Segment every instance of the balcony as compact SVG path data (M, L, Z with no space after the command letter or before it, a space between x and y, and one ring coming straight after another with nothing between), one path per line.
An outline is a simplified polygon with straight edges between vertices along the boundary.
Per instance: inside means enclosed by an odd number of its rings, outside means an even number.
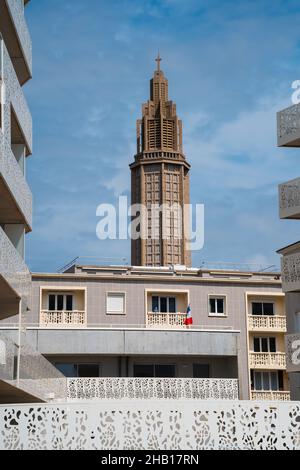
M76 327L80 328L86 326L86 315L85 311L56 311L42 310L40 317L40 326L42 327L72 328Z
M299 403L276 403L272 402L256 403L249 401L211 401L203 402L190 400L182 401L156 401L154 407L151 401L133 400L129 401L106 401L95 403L58 403L47 405L0 406L0 447L4 450L94 450L114 452L128 449L158 451L171 450L173 454L181 454L188 449L197 451L206 450L300 450L299 429ZM180 463L181 455L174 461Z
M249 357L249 367L252 369L265 369L286 370L286 357L285 353L258 353L250 352Z
M1 294L0 311L0 318L6 318L11 315L15 315L19 310L19 299L23 298L24 306L23 310L25 310L28 303L31 285L31 277L28 269L24 261L6 235L0 227L0 290Z
M26 344L22 337L21 348L10 339L4 335L0 334L0 400L5 403L13 403L20 400L24 402L32 402L65 399L67 394L66 385L66 378L49 362L39 353Z
M298 242L277 252L283 255L281 261L282 273L282 288L285 293L290 292L295 292L300 290L300 243Z
M4 129L8 129L12 134L12 108L16 119L16 123L15 127L17 128L15 132L19 141L18 143L24 143L26 147L28 156L32 151L32 118L25 98L9 54L4 41L0 39L1 48L0 71L0 78L4 81L5 87L5 96L3 110L3 125ZM7 134L6 138L10 144L12 141L12 136Z
M300 178L298 178L285 183L280 185L279 188L280 219L300 219Z
M185 322L186 318L186 313L156 313L148 312L146 319L146 328L172 328L179 329L186 328Z
M287 330L287 322L285 316L256 316L248 315L248 327L249 331L257 332L261 331L267 332L271 331L276 332L280 332L285 333Z
M286 391L252 391L251 394L251 399L255 401L275 401L279 402L282 401L287 402L291 400L291 397L290 392Z
M278 147L300 147L300 103L283 110L277 114L278 138Z
M93 400L186 400L239 400L238 379L194 379L172 378L80 378L78 379L67 379L68 401Z
M29 2L22 0L0 0L0 9L1 13L0 18L0 30L2 31L3 37L9 51L11 57L13 57L14 67L18 76L19 83L23 84L31 78L32 72L32 46L31 39L25 18L24 11L24 4Z

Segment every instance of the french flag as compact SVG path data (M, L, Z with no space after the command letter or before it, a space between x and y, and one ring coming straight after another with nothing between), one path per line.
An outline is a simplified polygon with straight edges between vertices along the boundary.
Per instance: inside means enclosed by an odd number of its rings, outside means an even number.
M191 306L190 304L187 309L186 315L187 315L185 322L185 324L186 326L191 325L193 324L193 320Z

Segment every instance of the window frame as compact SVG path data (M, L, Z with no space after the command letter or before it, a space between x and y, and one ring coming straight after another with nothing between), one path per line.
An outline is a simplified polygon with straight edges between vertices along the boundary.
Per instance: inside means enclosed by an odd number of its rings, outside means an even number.
M219 295L209 294L208 297L208 315L209 317L222 318L226 318L228 317L227 302L227 295ZM217 301L219 300L223 300L224 313L215 313L211 312L211 300L215 299L215 304L217 308Z
M62 312L60 311L67 312L72 312L76 311L76 303L75 299L76 299L75 293L64 291L61 292L57 291L50 292L47 293L47 311L52 312L50 311L57 312ZM71 310L67 310L67 299L68 295L72 297L73 309ZM62 296L63 298L63 306L64 306L63 310L59 310L57 309L58 305L58 296ZM55 296L55 310L51 310L49 309L50 305L50 296Z
M253 373L253 378L252 391L257 392L279 392L280 390L280 382L279 375L278 371L274 371L266 370L267 371L261 370L254 370ZM264 388L264 374L268 374L269 384L269 389ZM274 377L276 373L276 376L277 388L275 389L272 388L272 375L274 375ZM257 376L260 375L261 384L262 386L260 390L257 386Z
M107 292L106 292L105 311L106 315L111 316L109 315L118 316L126 316L127 312L127 293L124 291L109 291ZM108 300L109 296L114 296L123 297L123 312L118 312L108 311Z
M277 337L275 336L254 336L253 339L253 352L259 354L259 353L266 354L275 354L278 352L278 348L276 347L278 346ZM263 340L266 340L268 344L268 351L262 351L263 347ZM260 346L260 351L255 351L255 340L259 340ZM275 340L275 351L271 351L271 340Z
M252 316L267 317L272 317L276 316L276 302L273 300L251 300L251 314ZM263 313L260 315L254 315L253 312L253 304L261 304L262 306L265 304L272 304L273 306L273 315L267 315ZM263 307L262 309L262 313L263 312Z
M176 314L177 312L177 303L178 301L176 295L164 295L152 294L151 297L151 309L153 314L157 313L158 314ZM167 312L162 312L161 309L161 299L166 299L167 301ZM153 311L153 298L158 298L158 304L159 308L157 312ZM174 299L175 301L175 312L170 312L170 299Z

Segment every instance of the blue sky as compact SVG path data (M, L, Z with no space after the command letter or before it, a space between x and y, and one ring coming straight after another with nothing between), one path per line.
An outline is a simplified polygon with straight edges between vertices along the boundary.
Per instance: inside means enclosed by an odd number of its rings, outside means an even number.
M129 196L130 176L128 165L132 162L135 150L136 119L141 116L141 104L148 99L150 79L155 67L154 59L159 48L163 59L162 68L169 80L170 96L177 103L178 113L184 122L184 151L191 165L191 198L194 203L204 203L206 213L204 250L194 253L193 264L198 267L203 260L240 263L279 264L277 249L298 239L299 223L279 220L277 185L297 176L298 150L276 148L276 111L291 105L291 83L300 78L300 8L298 0L76 0L33 0L25 10L33 42L34 78L24 89L33 114L34 130L34 155L28 160L27 173L34 197L34 232L27 237L27 262L33 271L53 271L76 256L126 258L130 261L130 243L122 241L99 241L96 237L96 208L101 203L115 203L121 193Z

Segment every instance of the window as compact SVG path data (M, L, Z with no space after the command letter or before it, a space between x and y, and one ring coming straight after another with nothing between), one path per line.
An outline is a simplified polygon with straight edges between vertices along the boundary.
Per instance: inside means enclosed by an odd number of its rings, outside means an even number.
M134 377L139 378L176 378L176 366L167 364L135 364L134 367Z
M107 293L107 298L106 313L109 314L121 315L125 315L126 312L125 307L125 293Z
M193 364L193 378L202 378L207 379L205 378L210 378L210 368L208 364Z
M209 315L212 316L226 316L226 297L209 297Z
M259 391L282 391L284 387L283 380L283 371L276 371L272 372L268 371L251 371L252 386L252 390Z
M174 297L166 297L152 296L152 312L157 313L176 313L176 298Z
M61 363L56 363L55 366L63 375L69 378L94 378L101 377L101 364L83 364Z
M257 353L274 353L277 351L276 346L276 338L272 337L255 337L254 340L254 352Z
M268 302L252 302L252 315L257 316L274 316L274 303Z
M74 299L72 294L49 294L48 299L48 310L51 311L73 311L74 307Z

